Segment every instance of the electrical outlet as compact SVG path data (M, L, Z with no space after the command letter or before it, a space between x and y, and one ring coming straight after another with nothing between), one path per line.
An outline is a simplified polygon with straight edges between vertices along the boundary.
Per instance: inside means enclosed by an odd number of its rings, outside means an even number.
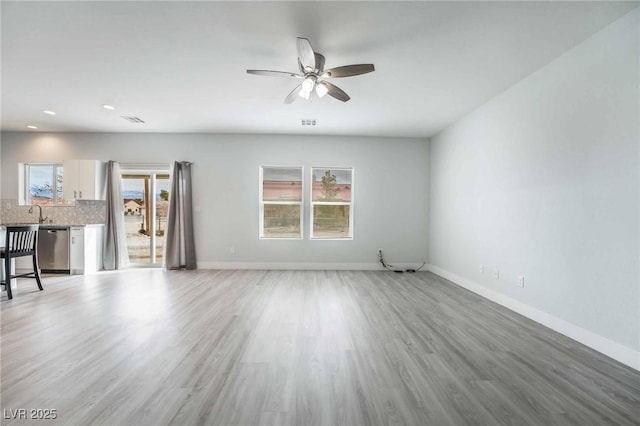
M480 273L484 275L484 265L482 264L480 264L479 269Z
M517 285L520 287L524 287L524 276L517 276Z
M233 246L229 248L230 255L231 254L235 254L236 252L235 246L234 248Z
M497 267L494 271L494 278L497 280L501 279L500 278L500 272L498 268Z

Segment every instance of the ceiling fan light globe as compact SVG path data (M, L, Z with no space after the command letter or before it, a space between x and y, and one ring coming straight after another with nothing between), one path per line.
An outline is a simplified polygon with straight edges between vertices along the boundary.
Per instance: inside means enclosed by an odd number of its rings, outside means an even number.
M328 90L326 86L322 84L317 84L315 89L317 94L320 98L324 97L328 92Z
M315 80L312 78L308 77L307 79L306 77L302 84L302 90L307 92L311 92L313 89L315 85Z
M299 95L301 97L305 99L305 100L309 100L311 92L303 90L300 90Z

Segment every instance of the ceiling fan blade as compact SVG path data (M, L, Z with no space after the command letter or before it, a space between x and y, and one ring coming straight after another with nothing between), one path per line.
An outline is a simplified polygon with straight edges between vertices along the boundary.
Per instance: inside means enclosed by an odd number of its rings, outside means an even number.
M333 78L346 77L364 74L375 71L374 64L357 64L355 65L350 65L337 67L332 69L328 70L322 74L322 77L329 77Z
M316 73L318 74L322 74L324 69L325 62L325 58L322 54L316 53L314 53L316 65Z
M300 61L306 70L307 66L312 71L316 69L316 60L314 52L312 47L308 39L297 37L297 46L298 56Z
M317 83L323 85L328 89L328 94L333 97L341 101L346 102L350 99L349 95L346 94L343 90L329 82L325 81L321 81Z
M303 77L295 73L278 71L263 70L246 70L247 73L250 74L265 76L276 77L289 77L300 78Z
M290 104L296 99L299 97L299 94L302 87L302 84L300 84L290 92L288 96L285 98L284 103L286 104Z

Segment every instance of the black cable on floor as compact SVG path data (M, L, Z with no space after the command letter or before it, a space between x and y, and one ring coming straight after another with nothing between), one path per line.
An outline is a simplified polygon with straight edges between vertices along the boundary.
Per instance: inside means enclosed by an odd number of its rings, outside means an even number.
M383 258L382 250L378 250L378 255L380 263L382 264L385 269L396 273L401 273L405 272L404 270L393 269L393 265L385 263L384 259ZM406 273L407 272L412 273L416 272L423 268L426 264L426 262L424 262L416 269L411 269L413 268L406 269Z

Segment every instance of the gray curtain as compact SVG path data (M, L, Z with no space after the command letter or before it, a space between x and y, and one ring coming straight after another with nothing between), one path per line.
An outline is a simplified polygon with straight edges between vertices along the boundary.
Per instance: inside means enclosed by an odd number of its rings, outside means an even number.
M123 210L124 211L121 176L119 164L114 161L109 161L106 166L106 216L105 231L103 251L104 270L116 270L125 267L129 264L129 259L126 242L126 234Z
M197 269L193 227L192 200L191 175L191 163L185 162L174 162L172 170L169 194L169 202L165 242L164 269Z

